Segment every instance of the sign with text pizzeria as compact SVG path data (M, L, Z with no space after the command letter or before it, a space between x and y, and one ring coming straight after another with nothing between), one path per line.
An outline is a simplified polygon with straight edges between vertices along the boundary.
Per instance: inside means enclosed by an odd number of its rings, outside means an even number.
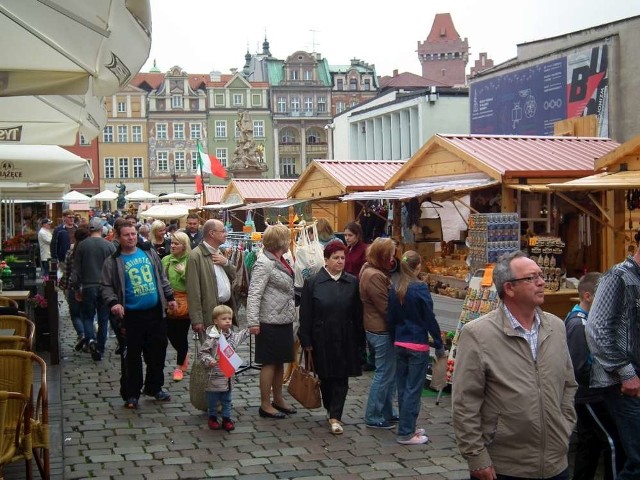
M592 47L576 51L558 58L534 64L505 74L474 82L470 85L470 108L471 134L522 135L552 135L555 122L569 118L596 114L598 121L598 135L608 137L608 66L609 44L603 43Z

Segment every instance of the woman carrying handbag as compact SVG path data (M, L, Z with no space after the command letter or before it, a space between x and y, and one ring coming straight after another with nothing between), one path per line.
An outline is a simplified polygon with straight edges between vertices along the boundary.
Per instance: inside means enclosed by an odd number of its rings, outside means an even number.
M325 266L317 274L305 280L301 296L299 336L303 350L311 353L314 367L319 378L323 405L327 412L329 419L330 432L336 435L344 432L341 423L344 406L348 390L348 378L362 375L359 352L364 343L364 332L362 324L362 312L357 279L344 271L346 246L341 241L331 241L324 249Z

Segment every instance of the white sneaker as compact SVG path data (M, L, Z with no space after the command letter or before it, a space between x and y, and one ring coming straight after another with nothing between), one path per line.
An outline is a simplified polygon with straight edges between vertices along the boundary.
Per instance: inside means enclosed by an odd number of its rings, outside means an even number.
M428 437L424 435L420 435L416 434L414 436L407 440L405 440L397 439L397 443L405 445L415 445L424 444L428 442Z
M421 436L425 435L425 431L426 432L424 428L416 428L414 435L418 435Z

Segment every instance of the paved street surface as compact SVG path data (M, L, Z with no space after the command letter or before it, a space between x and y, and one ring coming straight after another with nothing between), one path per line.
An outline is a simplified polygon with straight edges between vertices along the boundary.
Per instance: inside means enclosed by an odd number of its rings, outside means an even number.
M434 397L423 398L419 426L426 428L430 441L427 445L407 446L396 444L394 431L368 429L363 425L362 416L372 373L351 380L344 418L344 435L334 436L330 433L324 411L299 409L298 413L285 420L262 419L258 415L259 395L257 370L248 370L239 375L234 394L234 418L237 427L234 432L212 431L207 426L207 415L191 407L188 391L189 375L181 382L171 380L175 350L168 348L165 387L174 397L170 403L157 402L149 397L141 397L139 410L126 410L119 395L119 357L114 353L115 341L110 337L105 357L99 362L93 362L88 354L73 351L75 337L65 305L61 307L62 362L59 368L54 367L49 371L53 479L190 479L213 478L279 479L306 477L310 479L382 479L399 477L431 480L469 478L465 463L457 452L450 421L450 396L445 396L437 407ZM6 479L24 479L24 463L18 462L5 468ZM248 359L248 346L238 350L244 359Z

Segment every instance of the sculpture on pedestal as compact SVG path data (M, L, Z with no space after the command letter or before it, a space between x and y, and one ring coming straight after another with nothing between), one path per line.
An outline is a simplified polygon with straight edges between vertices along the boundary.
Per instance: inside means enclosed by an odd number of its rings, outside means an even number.
M253 135L253 126L247 111L239 110L239 119L235 122L239 132L239 136L230 166L229 170L234 177L251 176L260 176L262 172L267 171L267 165L262 161L263 153L263 147L256 144Z

